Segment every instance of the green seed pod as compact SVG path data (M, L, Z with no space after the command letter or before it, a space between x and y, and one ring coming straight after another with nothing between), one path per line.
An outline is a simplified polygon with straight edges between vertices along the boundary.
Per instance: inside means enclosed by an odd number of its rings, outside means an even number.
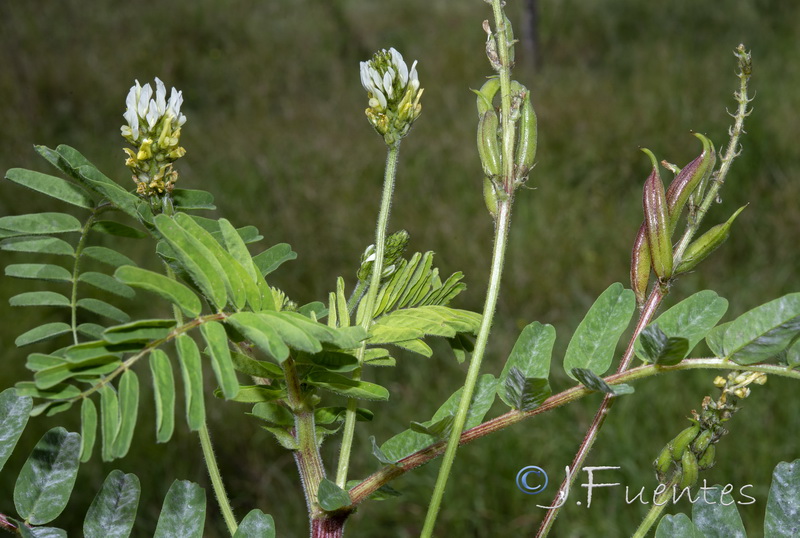
M499 77L495 76L488 79L481 88L480 90L472 90L477 96L477 106L479 119L485 112L494 111L495 108L493 104L494 97L500 88L500 81Z
M679 483L679 488L690 488L696 484L699 474L699 467L697 458L692 451L686 450L683 454L681 460L682 474Z
M498 209L498 201L497 190L492 179L488 177L484 177L483 193L486 206L493 218L496 218Z
M635 293L637 303L641 308L644 304L650 276L651 268L651 260L649 246L647 242L646 229L644 222L640 228L633 246L631 258L631 266L630 275L632 288Z
M715 226L711 228L705 233L689 245L675 271L676 274L684 273L693 269L703 260L707 257L723 243L728 238L732 224L736 218L746 206L742 206L724 223Z
M672 441L672 456L675 461L680 461L687 448L697 436L700 430L699 424L695 424L687 428L678 434Z
M698 457L704 453L711 443L713 432L711 429L707 429L700 432L692 444L692 450Z
M662 483L666 481L668 472L669 472L673 462L672 457L672 448L671 443L668 443L661 452L657 458L653 463L658 480Z
M712 468L715 464L715 457L716 445L709 445L706 449L702 454L698 460L698 463L700 470L706 470Z
M530 92L526 91L523 99L520 117L518 126L518 139L515 157L515 167L517 179L521 179L525 177L533 166L537 147L537 118L530 99Z
M713 145L709 139L699 133L695 133L696 137L700 139L703 145L703 150L701 154L682 169L671 183L666 193L670 223L670 234L674 231L680 219L681 213L691 194L697 190L710 176L714 168L716 160L716 153Z
M498 137L498 130L499 120L497 115L493 110L486 112L480 117L477 134L477 142L479 154L482 163L484 174L488 177L500 176L502 172L502 157Z
M654 155L649 150L643 149L653 161L653 170L645 183L643 195L643 207L652 267L657 276L664 281L672 276L673 268L672 247L668 209L663 184L658 171L658 166Z

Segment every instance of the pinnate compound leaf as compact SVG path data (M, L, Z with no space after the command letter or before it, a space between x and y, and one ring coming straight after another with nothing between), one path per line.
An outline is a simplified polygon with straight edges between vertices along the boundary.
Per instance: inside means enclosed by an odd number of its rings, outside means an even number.
M65 508L71 494L78 473L80 449L80 436L76 433L69 433L62 426L48 430L37 444L19 474L14 491L14 501L18 514L33 525L45 524L55 519Z
M574 368L570 372L570 376L577 380L589 390L595 391L617 396L625 394L629 394L634 392L633 387L625 384L621 384L613 386L608 385L605 381L592 371L588 369Z
M203 384L203 376L200 355L197 345L188 335L182 334L176 338L176 345L180 359L180 363L185 393L185 405L188 424L191 431L198 431L205 423L205 414Z
M208 349L211 359L212 367L222 392L226 399L231 399L235 397L239 390L239 385L233 365L227 335L222 324L215 322L208 322L201 325L200 328L202 335L208 345Z
M255 360L240 353L232 352L231 356L234 367L236 371L252 376L271 379L279 379L283 378L283 372L280 367L271 362Z
M272 402L286 397L286 389L273 388L263 385L248 385L246 386L240 386L237 395L231 400L243 403L249 403ZM223 397L221 391L217 390L214 395L218 397Z
M323 510L330 511L334 511L349 506L352 502L347 492L343 490L332 481L324 477L319 484L318 495L318 501Z
M195 293L188 287L176 281L158 273L132 266L124 266L117 269L114 275L118 280L130 286L147 290L178 306L186 316L194 318L199 315L202 309L202 303Z
M0 229L13 233L9 236L30 235L46 235L81 231L82 226L79 220L71 215L61 213L47 212L45 213L27 214L21 215L0 217Z
M79 185L70 182L60 178L34 171L17 168L7 170L6 178L13 182L65 202L82 208L91 209L95 206L91 197L87 191Z
M476 334L481 321L481 315L473 312L436 305L430 305L393 311L379 318L370 328L369 344L384 344L400 342L421 338L427 335L452 338L458 333L465 333Z
M771 359L789 346L800 333L800 292L783 296L753 309L743 314L729 324L724 325L724 329L717 327L713 332L725 330L721 339L724 357L743 365L753 364Z
M774 469L772 481L767 502L764 526L764 536L771 538L786 538L795 537L800 534L800 459L790 462L780 462Z
M516 368L521 375L521 379L536 379L547 380L549 376L551 357L556 335L555 329L550 325L543 325L538 322L533 322L524 328L517 340L511 352L501 373L498 381L501 388L498 392L501 399L507 404L518 409L518 401L508 395L508 378L512 369ZM540 386L544 387L547 383Z
M158 348L150 354L149 362L153 381L156 416L156 436L159 443L169 442L174 430L174 410L176 397L173 370L168 355Z
M74 256L74 249L69 243L59 238L42 236L25 236L21 237L11 237L0 241L0 250L9 251Z
M85 463L90 460L96 439L98 418L96 407L90 398L84 398L81 405L81 439L80 462Z
M32 406L32 398L28 396L21 396L17 394L14 388L9 388L0 392L0 471L8 459L24 429L27 423Z
M656 530L655 538L705 538L705 536L694 524L687 515L681 513L674 515L665 515L660 521Z
M71 332L71 327L67 323L59 322L54 322L45 324L30 330L17 337L15 341L16 346L20 347L40 342L54 338L67 333Z
M135 239L140 239L148 237L148 234L138 229L119 222L106 220L97 220L92 226L92 230L112 236Z
M717 485L710 488L705 488L702 495L698 496L692 507L692 521L706 538L746 538L746 533L734 499L727 493L723 495L721 487Z
M253 537L266 538L275 538L276 534L274 521L272 516L265 514L259 509L252 509L240 523L233 538L249 538Z
M154 536L154 538L172 538L176 537L187 538L202 538L206 512L206 498L205 491L198 485L192 482L183 480L176 480L170 488L164 500Z
M645 361L665 366L679 364L688 353L690 344L688 339L679 337L668 337L661 329L658 324L653 323L644 328L637 339L637 344L641 345L641 353L640 358Z
M619 282L610 286L599 296L577 328L568 346L564 360L564 368L572 376L571 372L576 368L588 369L598 375L604 374L611 365L618 340L627 327L634 312L636 302L634 292L624 288Z
M728 307L728 301L710 290L705 290L696 293L672 307L659 316L652 324L657 324L661 331L668 337L685 338L688 342L688 348L681 359L685 358L691 351L712 329L724 315ZM637 339L634 349L637 355L642 361L653 362L643 351L641 340Z
M193 210L212 210L216 209L214 202L214 196L207 191L191 189L174 189L172 193L173 199L174 207L182 211Z
M103 340L111 344L144 343L162 339L167 337L176 324L175 319L150 319L148 320L140 320L121 325L114 326L104 330L102 337Z
M552 393L547 379L537 378L526 378L520 369L514 366L508 373L503 386L505 391L503 400L508 404L514 408L524 412L532 410L540 406Z
M139 383L137 375L131 370L127 370L122 374L119 386L119 401L120 423L117 435L114 442L113 452L114 458L123 458L127 453L131 444L136 423L138 411L139 393Z
M84 538L125 538L129 536L134 525L141 489L138 477L132 473L126 474L119 470L112 470L105 480L100 490L93 500L84 520L83 528Z

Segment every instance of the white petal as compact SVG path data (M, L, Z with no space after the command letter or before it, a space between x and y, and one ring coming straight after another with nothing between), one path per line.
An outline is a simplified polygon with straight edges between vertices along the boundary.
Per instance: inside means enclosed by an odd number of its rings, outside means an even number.
M183 101L182 92L177 90L173 87L171 91L169 102L167 106L167 110L172 114L174 118L178 118L180 115L180 109Z
M413 81L417 81L418 83L418 76L416 68L417 62L418 61L414 61L411 68L409 75L409 80L413 82Z
M369 73L369 67L367 62L360 62L360 76L362 85L367 92L370 92L372 88L371 85L371 81Z
M394 72L390 67L384 75L383 80L383 88L389 99L393 98L393 90Z
M155 101L151 99L148 112L147 111L146 119L151 130L154 127L161 116L158 111L157 105Z
M372 80L373 88L382 88L382 80L381 76L375 68L371 66L369 72L371 80Z
M395 64L398 70L398 76L400 83L401 87L405 88L408 81L408 77L409 73L408 68L405 62L401 61L399 64Z
M156 105L158 109L160 116L164 114L166 110L166 103L165 99L166 95L166 90L165 86L161 80L157 77L155 78L156 86Z
M148 83L140 90L137 106L137 111L140 117L144 117L147 115L149 104L152 94L152 89L149 83Z
M381 107L385 109L387 106L387 100L383 93L379 90L377 89L373 92L373 96L378 99L379 103L380 103Z

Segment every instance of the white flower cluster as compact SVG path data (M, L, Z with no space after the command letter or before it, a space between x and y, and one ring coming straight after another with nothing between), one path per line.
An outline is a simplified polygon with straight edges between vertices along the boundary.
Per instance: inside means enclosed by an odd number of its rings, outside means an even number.
M166 87L160 79L155 78L156 90L154 99L152 88L149 83L142 87L137 80L128 93L126 100L126 110L124 117L128 124L121 127L122 136L135 144L140 141L140 135L159 137L155 127L161 122L162 118L168 118L170 131L178 130L187 120L180 110L183 100L182 92L172 88L169 101L166 100Z
M400 52L391 47L388 51L384 50L377 54L382 56L389 62L380 62L373 60L360 63L360 71L362 86L371 95L370 102L370 107L386 109L390 101L401 99L409 86L415 93L420 87L416 67L418 61L413 62L410 71Z

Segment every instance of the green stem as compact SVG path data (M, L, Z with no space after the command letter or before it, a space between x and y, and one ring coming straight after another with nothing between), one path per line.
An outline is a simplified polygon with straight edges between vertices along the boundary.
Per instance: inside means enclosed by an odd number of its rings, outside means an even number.
M486 349L499 294L511 214L511 200L499 201L496 223L495 240L489 283L481 322L461 398L454 420L443 461L437 479L429 506L421 536L431 537L451 469L454 462L459 442L466 420L469 408L480 371L481 363Z
M75 250L75 260L73 268L72 280L71 301L70 305L71 311L71 326L74 344L78 345L77 318L77 305L78 283L78 278L80 274L80 268L82 253L85 247L89 235L89 231L98 213L93 212L86 221L81 231L81 236Z
M365 330L369 330L383 270L383 263L386 235L397 168L400 141L399 140L388 148L382 197L376 228L375 247L375 259L365 302L361 324ZM357 399L348 399L342 440L336 478L336 483L340 488L345 489L353 441L356 419ZM358 351L359 368L353 371L353 380L360 380L361 374L361 365L365 356L366 344L362 344Z
M673 477L665 486L665 490L658 495L650 509L634 534L631 538L645 538L651 528L660 518L664 510L670 503L670 499L672 495L674 486L677 480Z
M207 425L204 423L202 427L198 432L205 463L211 480L213 489L230 535L233 536L237 530L238 526L223 484L221 474L216 459L212 445Z

